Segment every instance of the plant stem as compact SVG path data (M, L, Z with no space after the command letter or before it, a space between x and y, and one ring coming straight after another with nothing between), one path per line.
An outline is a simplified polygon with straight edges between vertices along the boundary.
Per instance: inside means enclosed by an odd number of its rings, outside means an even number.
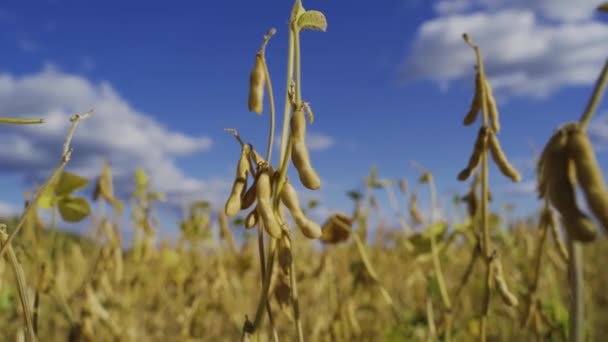
M584 287L583 264L583 247L580 243L568 238L569 260L569 264L568 275L570 288L569 329L570 334L569 339L570 342L584 342L584 323L585 319L584 310Z
M293 260L296 258L293 255L293 248L291 251L292 256L292 260L289 265L290 278L290 282L292 294L292 302L294 317L294 322L298 338L298 341L303 342L304 338L301 318L300 317L300 312L298 295L296 274L295 263Z
M602 98L604 92L608 83L608 58L605 63L601 73L597 80L591 97L588 102L584 112L581 117L579 121L582 128L586 128L593 116Z
M1 119L0 117L0 124L40 124L44 123L44 119L26 119L10 118L6 118L2 117Z
M270 286L271 278L273 272L275 255L276 255L276 239L270 239L269 254L266 261L266 274L263 280L262 293L257 307L256 312L255 318L253 324L253 329L250 333L258 329L262 321L264 309L266 308L266 303L268 299L268 295Z
M35 342L36 340L34 325L33 323L31 307L28 294L24 271L19 262L12 246L13 245L8 244L7 234L5 230L7 226L3 225L0 225L0 238L2 241L3 245L8 246L8 253L5 257L11 266L17 283L17 287L25 321L26 331L26 342Z
M264 252L264 240L263 231L262 227L258 225L258 249L260 260L260 264L262 280L262 287L263 285L263 281L266 277L265 253ZM270 304L270 302L266 301L266 308L270 323L274 341L278 342L278 335L272 314Z
M276 33L276 29L271 28L264 37L264 41L262 47L258 53L261 57L266 81L266 85L268 94L268 99L270 110L270 120L269 137L268 141L266 159L269 164L271 161L272 151L274 142L275 120L275 104L272 85L270 76L267 64L265 58L265 50L268 42L271 37Z

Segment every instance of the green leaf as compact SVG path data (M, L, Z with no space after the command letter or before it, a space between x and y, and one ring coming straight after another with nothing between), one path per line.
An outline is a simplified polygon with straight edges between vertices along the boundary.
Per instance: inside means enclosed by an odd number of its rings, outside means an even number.
M325 32L327 28L327 21L325 16L322 12L314 10L308 10L299 16L297 23L298 27L302 30L310 30L321 31Z
M68 195L77 190L83 188L87 186L89 182L89 180L85 178L70 172L62 172L62 173L56 186L55 187L55 194L58 196L63 196Z
M49 209L53 206L54 194L54 190L52 186L50 186L43 192L42 192L38 200L37 204L38 208L45 209Z
M135 172L135 181L136 187L146 187L149 183L149 177L143 168L138 168Z
M81 221L85 218L91 214L91 210L90 206L88 202L85 198L81 197L74 197L69 196L60 198L58 204L59 212L63 220L67 222L72 222L72 223Z

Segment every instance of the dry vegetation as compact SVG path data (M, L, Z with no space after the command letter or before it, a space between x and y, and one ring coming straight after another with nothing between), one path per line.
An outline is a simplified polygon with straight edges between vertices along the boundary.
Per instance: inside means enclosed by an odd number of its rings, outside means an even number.
M485 75L481 50L466 33L463 38L476 55L475 93L463 123L466 127L480 121L470 158L456 178L469 182L467 191L452 202L461 219L427 217L419 211L417 191L430 191L430 209L436 208L436 184L431 172L416 164L421 173L417 184L379 178L375 168L365 180L365 192L349 192L353 213L335 213L320 225L306 215L317 203L302 207L292 181L314 191L323 186L306 149L306 127L315 120L311 107L302 97L300 32L310 30L325 31L327 23L323 13L304 9L296 0L290 19L287 77L279 156L273 166L272 149L275 132L275 100L264 52L276 30L266 33L250 76L249 110L262 115L266 95L269 105L269 135L265 157L231 128L240 149L233 188L222 211L213 211L205 201L194 202L180 226L181 235L178 243L157 242L154 204L165 196L152 190L144 170L135 171L130 206L135 234L133 246L124 251L119 223L124 203L114 195L111 167L106 163L95 181L91 200L98 202L94 213L88 199L79 195L91 181L64 170L72 154L70 143L78 124L94 112L74 116L56 170L34 194L28 194L22 216L1 221L0 323L5 340L44 341L219 341L249 340L272 341L474 341L563 341L604 340L608 338L608 297L600 261L607 257L608 247L598 233L597 225L608 229L608 197L603 176L585 129L603 94L608 79L608 61L580 120L557 129L538 160L538 194L542 200L536 216L516 222L490 210L490 159L513 183L521 180L518 171L511 166L499 143L499 114L490 84ZM370 228L370 215L382 216L384 212L375 199L385 195L399 219L398 229L390 229L382 223ZM56 231L61 222L79 222L91 215L94 234L89 238ZM580 210L574 191L581 189L593 217ZM42 120L0 118L2 124L42 124ZM53 221L44 223L38 214L43 210L52 212ZM290 163L297 170L299 180L286 178ZM234 235L244 232L244 243L237 245Z

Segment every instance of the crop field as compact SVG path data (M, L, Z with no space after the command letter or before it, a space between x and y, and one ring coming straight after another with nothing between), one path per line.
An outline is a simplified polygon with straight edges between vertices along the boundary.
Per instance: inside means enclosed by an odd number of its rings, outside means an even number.
M301 190L316 192L325 186L314 153L310 153L310 128L323 124L316 120L315 103L302 83L305 48L300 42L303 31L311 41L328 30L330 17L295 0L286 26L260 33L259 48L244 58L251 63L248 81L247 115L256 117L267 140L254 146L242 127L226 127L223 133L232 140L223 150L233 161L231 188L224 193L221 209L202 199L188 203L175 240L159 239L163 228L157 217L157 208L168 196L152 186L150 172L143 167L129 174L133 188L118 188L112 163L105 161L94 177L86 177L68 168L80 149L75 137L97 114L96 109L71 115L54 169L42 184L33 184L18 214L0 218L0 328L2 341L514 341L608 341L608 280L603 263L608 257L608 187L588 129L608 85L608 59L598 71L579 113L557 127L542 145L534 162L535 215L511 218L506 202L503 211L492 210L490 204L496 202L490 189L497 179L519 184L523 175L500 143L514 133L511 126L501 127L500 106L485 68L484 46L476 41L476 32L461 32L461 42L476 62L467 79L473 87L466 107L451 110L461 115L460 124L452 130L469 130L469 154L458 156L460 171L452 175L467 190L452 197L449 217L434 214L440 205L435 171L415 163L416 179L384 178L382 168L372 167L359 190L342 189L349 211L329 211L320 219L311 213L320 203L305 198ZM278 35L286 35L286 73L274 75L266 53ZM26 125L32 131L49 123L42 118L0 117L0 126ZM77 234L61 229L66 224L77 224L86 220L90 234ZM132 227L132 242L125 243L124 216ZM608 16L607 2L597 8L598 15Z

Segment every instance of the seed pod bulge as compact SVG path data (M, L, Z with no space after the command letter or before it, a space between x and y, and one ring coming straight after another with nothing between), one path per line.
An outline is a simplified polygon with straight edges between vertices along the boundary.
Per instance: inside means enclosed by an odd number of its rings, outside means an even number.
M275 216L272 210L271 199L272 193L271 188L269 171L267 167L266 167L259 171L258 177L256 182L257 204L257 208L258 218L260 219L269 235L275 238L280 238L282 235L282 229Z
M488 133L488 129L485 127L481 127L479 131L472 153L466 168L461 171L458 176L458 180L463 181L468 179L471 175L474 170L480 162L481 156L485 149Z
M251 187L250 186L244 194L241 203L241 210L247 209L255 202L256 196L256 180L254 180L254 182Z
M470 105L470 108L464 119L463 123L466 127L472 124L476 121L479 112L480 111L482 102L481 101L481 84L479 72L477 72L475 79L475 89L474 96Z
M583 191L590 210L602 225L607 232L608 230L608 195L600 166L597 160L591 143L586 133L582 129L578 129L571 132L568 139L568 153L575 165L577 181Z
M320 179L310 162L310 159L305 139L306 129L306 120L304 111L301 108L294 111L290 122L292 143L291 159L298 173L300 180L305 187L311 190L316 190L320 188Z
M488 135L488 142L491 154L494 161L503 175L509 178L514 182L518 182L522 179L519 173L509 162L500 145L499 141L494 133L490 132Z
M305 216L300 206L296 191L290 183L286 181L281 192L281 200L290 212L296 224L305 236L312 239L318 239L322 234L321 227L316 223Z
M244 196L247 184L247 177L249 170L248 156L249 150L249 145L242 145L241 155L238 164L237 168L236 177L232 188L231 193L226 203L225 208L225 212L228 217L236 215L241 208L242 198Z
M597 235L597 230L592 220L584 213L580 210L576 202L574 186L568 179L564 180L551 181L548 185L548 191L550 203L561 213L561 220L567 232L569 237L575 240L583 242L590 242L596 239Z
M492 129L496 133L498 133L500 129L499 115L495 99L493 95L491 87L488 80L484 78L484 86L488 108L488 116Z
M260 114L262 113L263 107L264 90L265 82L264 64L261 55L256 55L256 59L253 70L250 75L250 83L248 105L248 110Z

